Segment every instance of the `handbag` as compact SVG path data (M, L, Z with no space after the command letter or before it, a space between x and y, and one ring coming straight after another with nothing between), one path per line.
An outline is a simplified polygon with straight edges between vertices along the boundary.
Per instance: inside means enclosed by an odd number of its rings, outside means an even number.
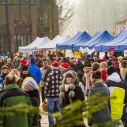
M42 104L42 110L45 112L47 112L47 104L46 99L45 99Z

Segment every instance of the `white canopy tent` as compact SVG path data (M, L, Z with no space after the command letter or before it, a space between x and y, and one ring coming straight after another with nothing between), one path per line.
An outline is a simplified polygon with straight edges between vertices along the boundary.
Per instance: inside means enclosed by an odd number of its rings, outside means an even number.
M69 36L63 37L62 37L58 35L57 35L54 39L44 46L37 46L36 49L37 50L45 49L50 50L56 50L56 44L65 42L71 39Z

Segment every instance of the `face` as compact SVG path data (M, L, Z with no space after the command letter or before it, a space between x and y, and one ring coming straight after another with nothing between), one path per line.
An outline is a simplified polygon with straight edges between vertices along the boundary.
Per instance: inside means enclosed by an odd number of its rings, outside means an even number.
M46 65L43 64L43 68L45 68Z
M64 70L63 68L59 68L59 69L62 73Z
M76 65L76 62L73 62L74 65Z
M70 84L72 80L72 77L66 77L66 80L67 84Z
M10 64L11 62L9 59L8 63Z
M2 63L2 59L0 59L0 63Z
M23 73L23 74L27 75L28 74L28 70L24 70Z

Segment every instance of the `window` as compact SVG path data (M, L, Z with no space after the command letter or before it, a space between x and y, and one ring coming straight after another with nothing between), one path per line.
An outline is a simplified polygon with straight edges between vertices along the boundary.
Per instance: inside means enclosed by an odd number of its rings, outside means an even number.
M5 29L6 27L6 6L4 5L0 5L0 29Z

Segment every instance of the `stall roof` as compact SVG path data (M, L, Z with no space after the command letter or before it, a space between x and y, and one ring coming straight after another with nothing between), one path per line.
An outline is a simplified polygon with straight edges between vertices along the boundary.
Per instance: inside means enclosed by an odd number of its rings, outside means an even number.
M94 46L98 44L103 44L109 41L110 40L114 39L113 38L107 31L98 31L94 36L92 39L81 45L79 46L83 48L89 47L87 48L92 49L93 49Z
M56 48L56 44L62 43L66 41L68 41L72 38L68 37L70 36L62 37L58 35L54 38L54 39L44 46L37 46L36 49L38 50L42 49L55 50Z
M91 39L91 37L88 33L84 31L85 32L78 32L71 40L63 42L64 43L58 44L57 43L56 48L59 49L64 49L73 50L73 45L76 44L85 42Z
M110 48L114 48L114 51L117 52L124 52L122 51L126 49L127 50L126 46L127 42L126 44L127 36L127 30L123 30L120 32L121 33L117 35L114 39L110 41L105 44L99 45L95 45L94 47L95 51L102 52L110 52Z

